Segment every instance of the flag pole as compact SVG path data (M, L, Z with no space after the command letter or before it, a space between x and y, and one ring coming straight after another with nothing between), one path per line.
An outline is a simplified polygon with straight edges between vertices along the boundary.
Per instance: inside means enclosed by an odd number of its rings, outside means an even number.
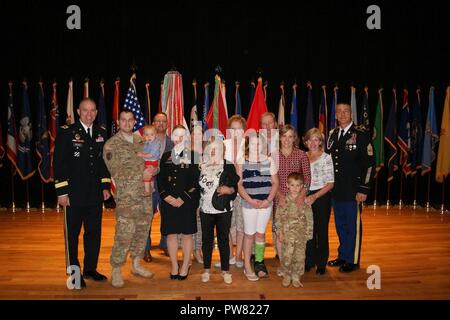
M441 215L445 213L446 210L445 209L444 201L445 197L445 178L443 179L442 188L442 196L441 211Z
M389 209L390 205L390 193L391 181L388 181L387 196L386 209Z
M417 174L415 174L414 180L415 178L414 185L414 195L413 206L413 210L416 210L417 206L417 199L416 201L417 197Z
M400 180L400 187L399 204L399 210L402 210L403 203L402 199L403 193L403 180L404 176L403 171L402 169Z
M428 182L427 199L426 208L426 212L429 212L430 210L430 191L431 175L431 170L428 174Z
M45 213L45 209L44 192L44 184L42 180L41 181L41 212L44 213Z
M11 166L11 182L12 190L11 188L12 194L12 213L14 214L16 211L15 201L14 184L14 176L13 169Z
M377 172L375 178L375 187L374 198L373 209L376 210L377 204L377 198L378 182L378 173L380 172Z
M29 213L30 213L30 209L29 196L29 182L30 181L26 180L26 197L27 201L26 206L26 212Z

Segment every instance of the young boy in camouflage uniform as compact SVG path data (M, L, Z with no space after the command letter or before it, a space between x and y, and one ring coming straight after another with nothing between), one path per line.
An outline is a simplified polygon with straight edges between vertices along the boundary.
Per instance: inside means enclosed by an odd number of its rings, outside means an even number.
M285 205L278 208L275 218L275 223L277 235L282 243L281 263L284 268L284 274L282 284L286 288L292 283L295 288L303 287L300 281L301 277L304 273L306 244L308 240L312 239L313 233L313 215L311 207L304 203L304 199L301 200L302 206L298 207L296 204L297 197L302 197L301 192L303 188L303 176L298 173L291 173L287 179L287 183L288 193Z

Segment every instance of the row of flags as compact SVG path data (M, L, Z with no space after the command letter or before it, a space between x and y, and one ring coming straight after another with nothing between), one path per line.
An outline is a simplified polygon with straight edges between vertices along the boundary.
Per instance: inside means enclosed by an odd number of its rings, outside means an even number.
M435 112L435 88L431 87L429 91L426 124L423 130L422 125L421 100L420 89L417 89L413 98L413 104L411 109L408 89L403 89L402 96L402 104L399 109L396 89L392 89L392 95L386 127L383 132L383 89L378 90L378 100L376 108L372 141L375 155L377 172L385 165L384 150L384 142L388 146L387 163L387 179L391 182L394 178L394 172L401 168L403 176L414 176L420 169L422 175L429 173L436 158L435 149L436 144L439 140L439 147L436 168L436 181L442 183L450 172L450 86L448 86L443 110L440 134L438 130ZM397 121L398 112L400 119L399 125Z
M393 180L394 172L400 168L405 176L415 175L419 169L423 175L430 171L436 156L434 152L436 143L440 140L436 173L436 180L442 182L450 171L450 115L449 106L450 86L447 90L442 119L440 137L437 127L435 111L435 88L431 87L429 93L426 127L422 129L420 90L410 97L408 90L404 89L401 94L402 106L397 106L397 92L394 88L385 131L383 127L383 89L378 90L378 98L373 126L373 144L378 172L385 164L385 143L387 147L386 163L389 181ZM53 167L52 163L55 137L60 123L56 81L52 85L52 93L48 120L43 84L39 82L37 105L37 121L35 137L33 133L27 82L21 84L21 109L18 129L14 115L12 83L9 83L8 114L8 124L5 153L3 138L0 134L0 167L5 154L12 161L14 175L17 171L24 181L35 174L32 143L34 139L38 165L37 170L43 182L53 181ZM212 102L209 95L209 83L204 84L204 98L200 117L199 117L197 85L196 81L191 82L194 91L189 123L200 120L204 129L216 129L225 136L228 117L225 82L216 74ZM168 115L168 135L176 125L182 125L188 129L190 127L185 119L182 77L178 71L169 71L162 81L158 110ZM337 124L335 118L335 110L338 99L339 89L336 85L332 91L330 109L327 104L328 100L326 86L322 86L318 120L314 118L314 106L312 98L312 86L309 81L306 86L308 91L305 114L304 132L313 127L318 127L327 139L329 133ZM133 75L130 80L130 85L123 106L133 112L137 120L134 130L139 131L150 119L150 100L149 83L145 83L145 98L142 108L139 102L135 82L137 76ZM259 129L259 119L261 114L268 111L267 104L267 82L263 83L261 77L256 83L251 81L251 107L247 118L248 128ZM358 118L356 99L356 88L351 86L351 103L353 122L367 131L371 130L369 119L368 87L364 87L361 111ZM105 129L108 127L105 100L104 80L99 85L97 124ZM117 78L114 84L114 94L112 112L111 135L116 134L120 100L120 82ZM295 82L292 88L292 99L287 121L298 130L299 125L297 92L298 86ZM73 109L73 82L69 80L66 108L66 125L75 122L75 115ZM283 126L286 121L285 85L281 83L280 88L280 97L278 111L278 125ZM234 114L242 114L242 103L239 92L240 84L236 81ZM83 96L89 98L89 81L85 80ZM410 108L410 100L414 102Z

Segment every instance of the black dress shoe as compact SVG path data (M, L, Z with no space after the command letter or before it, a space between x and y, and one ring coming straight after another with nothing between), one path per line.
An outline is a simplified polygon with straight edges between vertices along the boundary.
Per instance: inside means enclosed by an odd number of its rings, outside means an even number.
M83 277L87 279L91 279L95 281L106 281L107 279L107 277L101 274L96 271L86 271L83 273Z
M339 267L345 264L345 261L341 259L337 258L337 259L329 261L327 264L328 264L328 266L334 267L338 267L339 265Z
M186 280L189 274L190 268L192 266L189 266L188 270L186 275L183 276L179 274L178 276L178 280Z
M354 264L346 263L340 267L339 271L341 272L348 273L353 271L359 269L359 264Z
M175 280L179 279L179 274L173 275L174 274L170 274L170 278L171 280Z
M326 272L326 268L324 267L317 267L316 272L316 274L321 275L325 274Z

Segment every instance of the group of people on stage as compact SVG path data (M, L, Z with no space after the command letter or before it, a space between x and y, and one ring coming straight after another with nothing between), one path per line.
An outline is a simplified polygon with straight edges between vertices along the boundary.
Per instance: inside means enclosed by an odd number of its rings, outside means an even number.
M301 276L315 267L317 275L324 275L327 266L338 267L341 272L350 272L359 268L361 241L361 207L367 196L372 175L374 158L369 134L352 123L350 104L336 105L336 117L340 125L330 133L327 142L318 128L308 130L302 140L308 152L299 149L300 140L295 128L287 124L278 129L275 114L267 112L260 116L260 130L247 130L245 118L236 114L228 119L226 137L203 131L202 126L194 125L190 133L184 126L177 126L167 135L167 116L163 113L156 114L151 125L144 128L144 137L132 133L135 121L132 111L122 110L119 119L119 132L107 140L105 131L93 124L97 113L95 102L85 97L78 107L79 121L69 126L63 126L57 139L54 157L55 183L59 204L66 207L65 220L68 264L80 266L78 259L78 237L83 224L85 254L80 287L86 287L85 278L104 282L107 278L96 270L100 246L102 202L110 197L111 178L115 186L116 218L114 242L110 259L112 267L111 284L118 288L124 285L121 269L129 254L132 261L131 273L150 279L154 274L142 266L141 260L151 261L151 241L149 236L154 212L159 208L161 215L161 247L166 249L171 261L169 275L172 280L186 280L189 274L192 255L204 266L200 281L207 283L211 277L212 254L216 237L220 255L221 276L226 284L232 284L231 264L242 270L248 280L255 281L270 276L265 262L266 234L267 226L272 218L272 235L277 256L281 262L275 273L281 277L283 286L302 287ZM329 261L328 227L332 205L334 210L336 228L339 239L338 258ZM181 243L182 255L181 265L176 257Z

